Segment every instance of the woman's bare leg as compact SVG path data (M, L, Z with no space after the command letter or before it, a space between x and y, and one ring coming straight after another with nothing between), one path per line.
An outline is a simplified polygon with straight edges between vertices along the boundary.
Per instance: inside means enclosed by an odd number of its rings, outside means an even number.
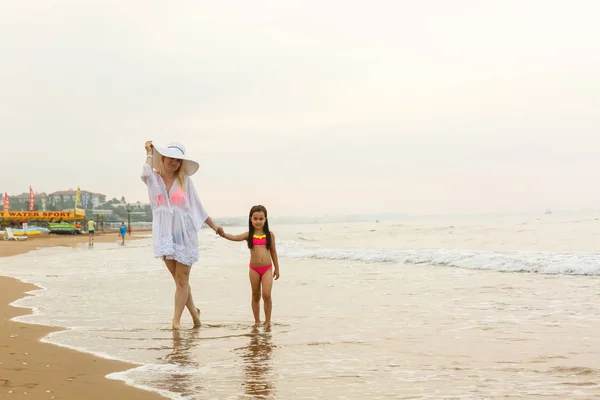
M188 272L188 281L187 285L189 289L187 298L185 304L192 317L195 326L197 327L201 325L200 318L200 310L196 307L192 297L191 288L189 284L189 269ZM180 266L190 269L192 268L182 264L178 263L174 260L163 259L176 284L177 288L179 288L177 277L177 267ZM179 321L182 314L179 312ZM176 290L176 296L177 294L177 289ZM177 304L176 307L177 310Z
M181 324L181 316L186 305L188 297L190 293L189 278L191 267L176 262L175 275L175 280L176 284L174 312L172 323L173 329L179 329Z

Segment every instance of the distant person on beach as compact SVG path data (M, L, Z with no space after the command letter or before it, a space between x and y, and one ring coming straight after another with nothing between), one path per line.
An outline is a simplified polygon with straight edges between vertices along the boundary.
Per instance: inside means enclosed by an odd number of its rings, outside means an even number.
M147 187L152 210L153 221L152 228L154 255L164 261L176 284L174 313L172 321L172 329L179 329L182 313L186 306L192 317L194 326L200 326L200 310L194 305L189 279L191 267L199 258L198 234L205 223L219 235L224 235L223 228L215 224L204 208L190 176L198 170L199 164L188 157L182 143L173 142L164 147L154 145L152 141L147 141L145 145L146 159L141 177Z
M122 225L120 227L120 235L122 239L122 243L124 246L125 241L125 237L127 233L127 228L124 223L124 221L122 221Z
M272 293L273 279L277 280L280 276L278 258L275 243L275 236L269 229L266 208L260 204L252 207L249 213L249 228L248 232L236 235L224 233L222 236L231 241L246 241L250 252L249 276L252 292L252 297L251 304L256 326L260 324L260 305L261 293L264 304L265 325L269 326L271 322L272 304Z
M94 240L95 226L96 226L95 220L94 222L93 218L89 218L91 219L88 222L88 231L89 239L88 243L91 244L93 244Z

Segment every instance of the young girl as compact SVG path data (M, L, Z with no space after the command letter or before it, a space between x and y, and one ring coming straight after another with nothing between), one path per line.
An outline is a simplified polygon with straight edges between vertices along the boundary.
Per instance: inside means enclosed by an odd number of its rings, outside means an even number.
M275 244L275 236L269 229L266 207L260 205L256 205L251 208L249 215L249 231L238 235L232 235L225 233L222 236L231 241L241 241L246 240L250 251L249 275L252 291L252 309L256 325L260 324L260 305L261 291L264 303L265 323L268 326L271 322L272 301L271 294L273 282L273 277L276 281L280 277L278 259Z
M162 148L148 140L145 144L146 160L141 177L142 181L147 184L153 217L152 232L155 257L161 258L166 265L176 284L174 313L172 321L172 329L179 329L181 316L186 305L196 327L200 325L200 311L194 303L189 282L191 267L199 258L198 234L204 222L218 234L223 235L223 229L214 223L205 210L190 178L199 168L198 163L192 160L186 155L184 146L178 142L173 142Z

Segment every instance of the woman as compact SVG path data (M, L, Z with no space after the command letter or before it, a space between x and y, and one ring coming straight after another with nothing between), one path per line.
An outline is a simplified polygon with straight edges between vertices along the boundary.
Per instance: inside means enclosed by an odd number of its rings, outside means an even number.
M147 141L145 145L146 159L141 178L147 184L153 217L153 235L154 255L163 259L176 284L174 313L172 323L173 329L179 329L181 316L186 305L192 317L195 326L200 326L200 311L194 303L189 282L191 267L199 258L198 234L204 222L219 235L224 235L222 227L216 225L205 210L190 178L199 168L198 163L190 159L186 154L184 146L178 142L173 142L164 147L153 145L152 141Z

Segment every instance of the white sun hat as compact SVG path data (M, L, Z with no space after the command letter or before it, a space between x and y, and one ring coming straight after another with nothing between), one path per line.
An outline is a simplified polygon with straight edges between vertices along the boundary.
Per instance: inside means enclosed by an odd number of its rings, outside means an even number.
M197 172L199 168L199 164L187 156L185 146L179 142L172 142L164 146L160 146L153 143L155 153L153 159L153 167L158 170L162 168L161 161L162 157L157 157L156 153L164 157L168 157L182 160L182 165L181 167L186 175L190 176Z

